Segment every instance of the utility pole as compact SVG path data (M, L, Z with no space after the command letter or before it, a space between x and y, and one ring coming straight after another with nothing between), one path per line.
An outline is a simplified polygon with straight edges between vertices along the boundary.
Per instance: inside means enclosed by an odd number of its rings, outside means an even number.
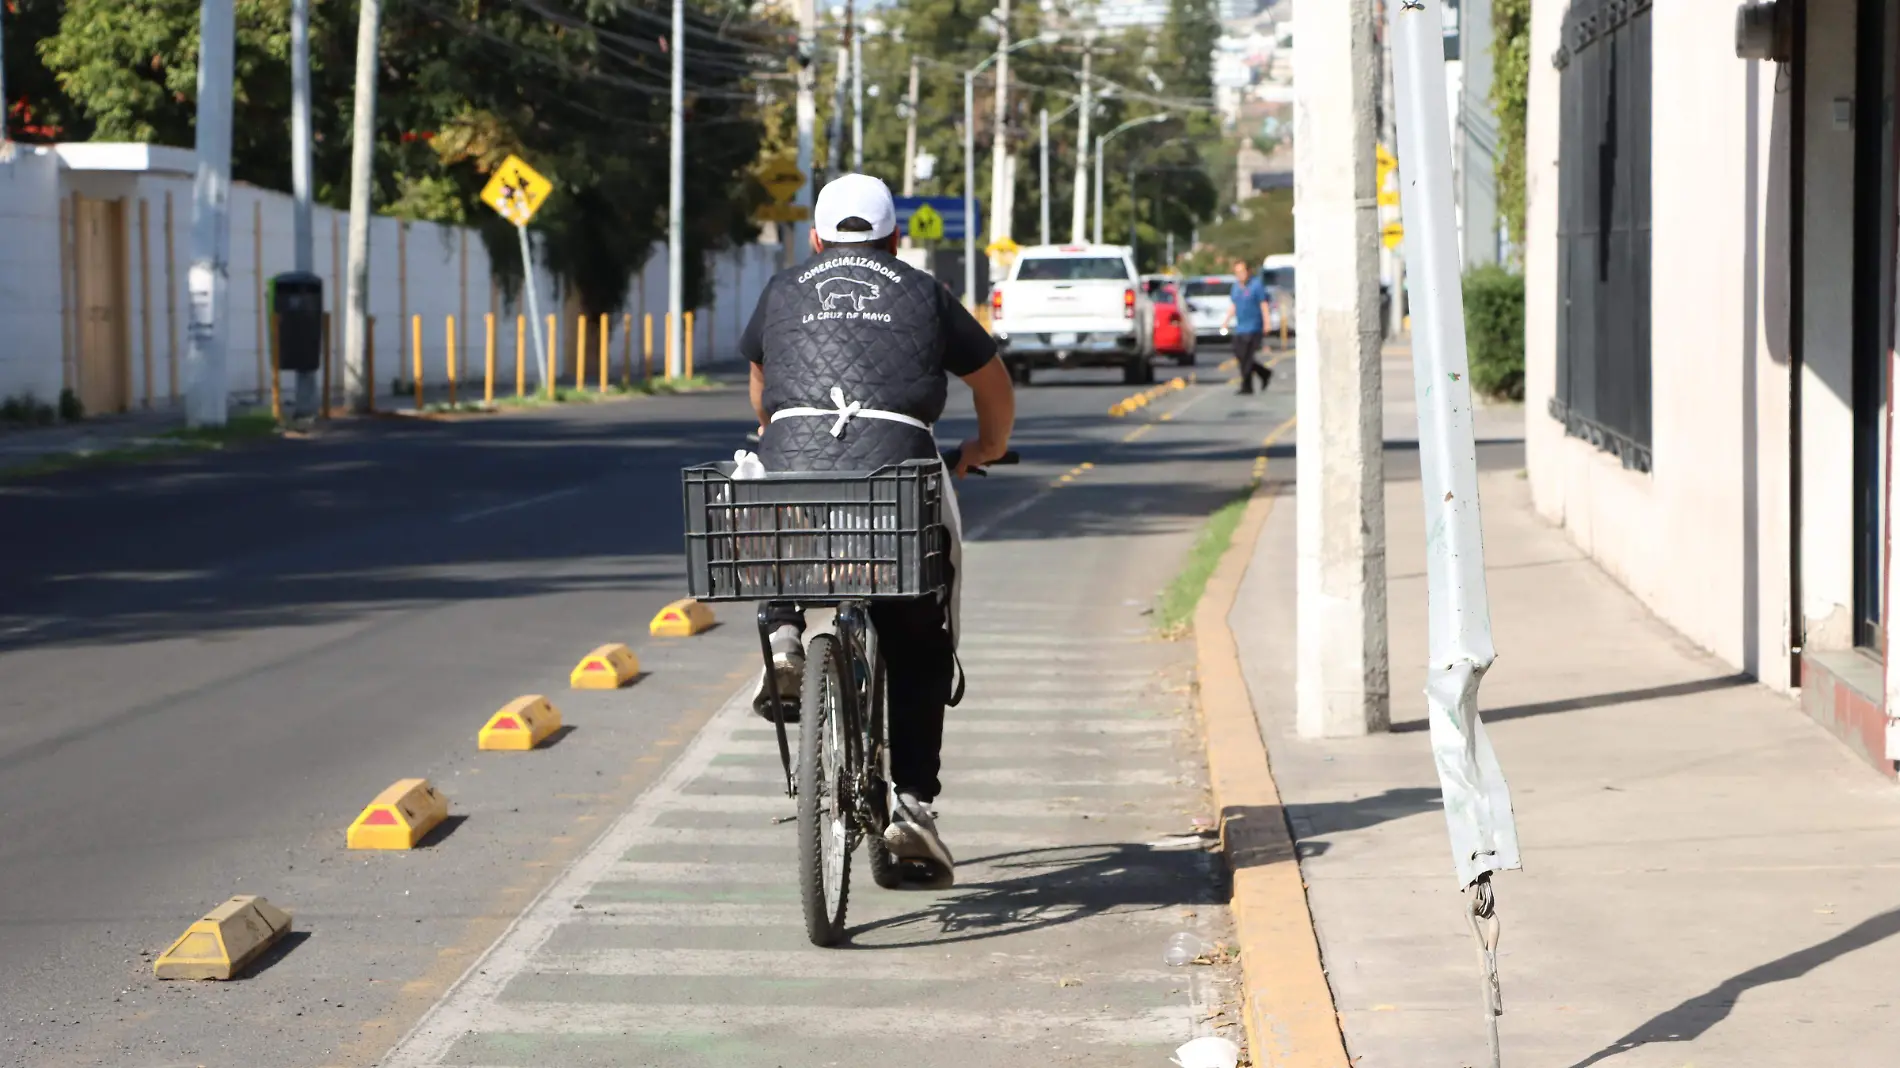
M234 0L204 0L201 9L201 31L197 81L196 158L188 283L189 296L188 343L185 368L187 424L193 427L218 427L226 424L228 393L226 362L228 339L219 320L224 316L228 281L228 219L232 138L232 92L234 76Z
M907 103L906 137L902 186L902 195L908 197L914 195L917 124L918 119L919 67L917 56L913 52L909 64L909 79Z
M1092 32L1084 37L1079 126L1070 241L1073 245L1085 241L1090 145L1089 127L1093 108L1092 93L1092 48L1094 37Z
M4 62L4 26L6 5L0 2L0 164L10 163L13 157L14 149L8 135L7 118L7 101L5 89Z
M1039 115L1040 137L1040 230L1039 237L1041 245L1047 246L1050 242L1051 221L1050 210L1049 141L1049 114L1047 108L1042 108Z
M292 0L290 15L292 92L291 123L291 150L293 201L293 264L296 271L307 274L313 273L314 264L311 192L311 115L309 49L309 0ZM307 418L315 413L317 376L313 371L297 371L293 411L296 416Z
M827 168L824 180L828 181L840 175L844 161L843 144L845 135L843 119L847 104L846 94L849 80L851 26L853 18L853 1L846 0L844 29L837 53L831 114L828 123Z
M847 36L851 43L852 95L852 171L863 173L863 119L862 40L851 21L850 7L847 11Z
M1389 726L1380 328L1377 317L1375 162L1375 0L1294 0L1295 43L1295 210L1300 358L1296 363L1299 448L1297 458L1297 729L1302 738L1337 737L1382 732Z
M666 333L666 366L669 379L683 376L682 347L684 327L684 125L685 117L684 94L685 12L684 0L673 0L670 54L672 62L668 244L668 329Z
M790 226L790 237L784 247L785 267L793 266L804 249L809 247L810 213L814 197L813 166L814 162L815 90L817 76L816 57L816 0L798 0L798 64L796 84L797 164L804 180L793 202L806 209L806 220Z
M350 203L346 279L347 316L345 326L345 392L351 411L366 412L373 396L374 383L369 381L366 364L368 336L369 230L371 219L380 8L380 0L360 0L353 111Z
M1013 209L1012 184L1005 160L1008 149L1007 129L1008 113L1009 55L1011 45L1011 0L1001 0L998 12L998 34L993 112L990 213L990 234L993 242L1011 236ZM996 264L992 262L992 274L996 274Z
M1390 28L1383 19L1379 19L1380 65L1380 106L1379 139L1389 150L1396 151L1397 138L1393 43ZM1385 321L1381 324L1385 336L1396 338L1403 332L1405 318L1406 264L1403 246L1387 250L1381 240L1380 253L1383 261L1381 275L1387 282L1389 298ZM1382 224L1389 219L1403 223L1402 209L1394 208L1390 212L1380 212Z

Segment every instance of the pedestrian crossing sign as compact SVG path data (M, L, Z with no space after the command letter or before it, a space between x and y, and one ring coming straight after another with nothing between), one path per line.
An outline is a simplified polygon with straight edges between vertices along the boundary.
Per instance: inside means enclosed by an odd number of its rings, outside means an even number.
M481 194L481 199L505 219L518 226L525 226L552 192L552 183L518 157L511 154L494 172Z
M920 204L912 214L909 223L909 236L916 241L933 241L942 240L944 235L944 221L941 214L928 204Z

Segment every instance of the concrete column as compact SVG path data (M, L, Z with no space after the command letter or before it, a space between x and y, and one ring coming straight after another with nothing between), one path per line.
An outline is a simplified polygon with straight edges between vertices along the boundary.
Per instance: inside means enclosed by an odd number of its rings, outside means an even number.
M1389 723L1384 536L1377 213L1375 195L1375 94L1377 90L1373 0L1295 0L1295 172L1297 275L1297 515L1298 543L1297 728L1303 737L1338 737L1384 731Z

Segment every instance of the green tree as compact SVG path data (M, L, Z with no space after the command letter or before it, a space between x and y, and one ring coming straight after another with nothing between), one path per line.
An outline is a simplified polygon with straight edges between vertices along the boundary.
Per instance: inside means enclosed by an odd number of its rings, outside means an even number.
M1268 190L1236 207L1233 213L1203 228L1201 234L1202 247L1184 262L1183 267L1190 273L1225 273L1236 259L1258 265L1266 256L1294 252L1293 229L1293 191L1289 188Z
M57 33L65 4L59 0L0 0L0 20L4 21L4 54L0 56L0 63L4 63L6 99L0 105L6 116L8 136L17 141L40 143L85 138L90 132L90 124L61 88L57 77L40 58L39 42Z
M1498 120L1500 153L1497 164L1497 200L1500 213L1505 219L1512 244L1523 247L1526 204L1526 138L1528 99L1531 0L1492 0L1494 77L1490 99Z

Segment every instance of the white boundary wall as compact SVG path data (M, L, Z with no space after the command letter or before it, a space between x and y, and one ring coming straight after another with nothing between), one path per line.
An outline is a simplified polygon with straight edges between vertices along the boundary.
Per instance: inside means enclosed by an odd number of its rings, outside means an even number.
M0 165L0 397L28 393L49 403L71 379L72 278L62 292L61 273L72 269L62 256L60 204L73 193L126 201L127 301L131 408L142 408L146 392L145 316L150 319L153 407L166 407L173 395L172 368L182 359L192 190L188 153L143 145L24 148L11 165ZM374 317L377 396L387 396L393 378L412 376L411 333L402 313L423 317L424 383L441 384L447 375L445 316L456 315L461 382L480 388L485 354L483 315L492 311L497 317L497 393L513 391L515 315L511 294L491 292L488 250L473 229L378 216L371 223L371 313ZM229 221L228 377L234 397L260 395L260 367L268 368L267 321L259 329L260 280L292 269L292 201L288 195L239 183L234 186ZM716 299L695 313L695 369L735 363L740 332L777 260L777 246L755 245L730 248L711 258ZM664 243L655 243L645 271L635 279L621 312L633 314L635 374L641 373L641 313L653 312L656 367L662 362L666 284ZM348 213L318 205L313 212L313 269L324 281L326 310L337 311L347 243ZM141 275L139 201L146 203L150 267L150 308L140 298L147 290ZM546 270L537 269L542 314L561 313L563 304ZM562 313L558 336L561 369L572 368L575 322ZM611 372L617 380L624 352L620 312L612 316ZM165 273L166 202L171 199L171 285ZM106 149L126 149L117 159L137 159L131 165L97 166ZM598 352L597 320L589 324L589 354ZM341 329L333 324L336 359L341 359ZM81 147L72 155L84 169L74 169L61 155Z

